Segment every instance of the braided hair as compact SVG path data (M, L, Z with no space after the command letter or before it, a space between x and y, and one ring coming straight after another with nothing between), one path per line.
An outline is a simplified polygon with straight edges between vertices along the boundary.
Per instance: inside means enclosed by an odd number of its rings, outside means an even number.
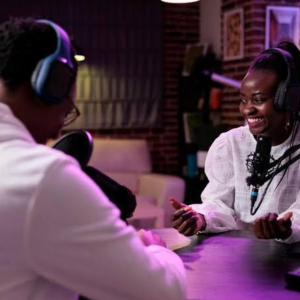
M276 74L277 81L275 84L274 89L276 89L279 83L283 81L287 78L287 70L286 63L284 59L281 55L274 53L261 53L253 60L249 68L249 71L256 70L271 72ZM284 41L279 43L276 47L277 48L284 50L289 53L290 53L293 58L295 64L298 71L300 77L300 52L296 45L288 41Z

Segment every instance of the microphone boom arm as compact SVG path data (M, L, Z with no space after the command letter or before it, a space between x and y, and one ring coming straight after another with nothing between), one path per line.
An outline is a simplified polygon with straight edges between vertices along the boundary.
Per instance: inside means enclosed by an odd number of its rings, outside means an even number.
M293 158L283 165L277 168L276 169L275 171L267 173L267 174L262 181L261 185L262 185L267 181L271 179L272 177L276 175L282 171L287 167L295 162L300 159L300 154L299 154Z

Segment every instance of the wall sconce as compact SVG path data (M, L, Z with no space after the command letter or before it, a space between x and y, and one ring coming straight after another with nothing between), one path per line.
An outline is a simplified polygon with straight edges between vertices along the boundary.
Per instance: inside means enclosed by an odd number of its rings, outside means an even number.
M84 61L85 60L85 56L82 50L78 45L74 44L73 45L76 51L75 58L78 62Z
M161 0L163 2L170 3L179 4L188 3L197 2L201 0Z
M70 29L69 29L71 33L70 36L70 41L75 51L75 53L74 57L76 61L81 62L85 60L85 56L81 48L77 44L74 40L73 31L73 11L72 0L69 0L69 7L70 7L69 11L69 15Z
M76 61L81 62L85 60L85 56L81 48L77 44L74 40L73 36L71 36L71 42L73 47L75 51L75 56L74 56L76 60Z

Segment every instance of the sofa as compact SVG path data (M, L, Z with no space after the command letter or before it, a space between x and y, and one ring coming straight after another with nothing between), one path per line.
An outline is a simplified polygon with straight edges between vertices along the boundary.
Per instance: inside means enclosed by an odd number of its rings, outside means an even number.
M185 182L182 178L171 175L153 173L152 170L150 152L148 146L147 141L143 139L109 139L94 137L94 146L92 155L88 165L93 166L113 179L131 190L136 195L137 205L132 218L128 219L128 222L135 227L143 228L152 227L156 228L171 227L170 220L170 216L174 210L169 203L169 198L172 197L181 202L184 202L185 186Z

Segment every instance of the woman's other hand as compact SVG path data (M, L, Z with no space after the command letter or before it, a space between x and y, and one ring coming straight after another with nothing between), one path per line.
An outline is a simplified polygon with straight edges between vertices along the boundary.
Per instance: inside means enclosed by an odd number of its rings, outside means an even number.
M269 213L264 216L259 218L255 220L253 224L254 226L253 231L257 238L262 239L271 239L275 238L280 239L284 239L288 238L291 234L292 232L292 227L291 229L292 223L291 218L293 214L292 212L287 212L281 219L277 219L278 215L275 213Z

